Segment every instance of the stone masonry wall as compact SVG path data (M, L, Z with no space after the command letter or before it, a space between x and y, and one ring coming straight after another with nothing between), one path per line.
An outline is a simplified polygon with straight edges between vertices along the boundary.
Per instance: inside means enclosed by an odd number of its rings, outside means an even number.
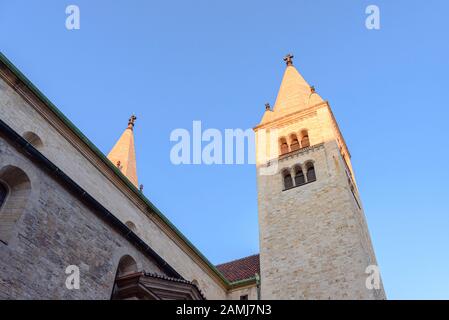
M259 175L261 164L258 165L258 200L259 210L262 299L369 299L384 298L383 289L376 292L365 287L366 276L365 270L368 265L376 263L362 209L358 208L349 187L338 146L335 140L328 111L322 107L315 115L280 128L280 132L286 135L291 131L298 131L302 128L308 128L311 143L313 147L293 153L279 161L277 175ZM288 190L284 191L282 170L313 160L316 174L316 181Z
M22 154L13 147L0 135L0 169L9 166L15 166L24 171L31 183L31 192L25 204L25 208L15 225L12 234L7 244L0 242L0 299L110 299L118 264L121 257L127 254L134 258L138 264L138 269L161 274L165 274L154 261L137 249L110 225L93 212L71 193L67 192L63 185L54 180ZM80 269L80 290L68 290L65 285L66 277L65 270L68 265L77 265Z

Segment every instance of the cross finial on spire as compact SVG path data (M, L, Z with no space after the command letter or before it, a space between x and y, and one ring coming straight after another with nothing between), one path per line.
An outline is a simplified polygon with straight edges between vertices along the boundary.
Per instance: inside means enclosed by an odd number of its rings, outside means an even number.
M134 114L129 118L128 127L128 128L133 129L135 124L135 120L137 120L137 118Z
M293 55L289 53L290 54L287 54L284 58L285 63L286 61L287 66L289 66L293 65L293 61L291 60L295 57Z

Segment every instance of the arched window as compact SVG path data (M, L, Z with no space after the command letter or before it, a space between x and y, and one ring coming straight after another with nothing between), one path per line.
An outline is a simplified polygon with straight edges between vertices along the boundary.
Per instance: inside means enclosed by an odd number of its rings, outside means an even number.
M290 141L291 141L290 147L291 151L295 151L300 149L300 145L297 137L296 134L292 134L290 137Z
M301 147L304 148L309 147L310 145L309 137L308 132L307 130L303 130L301 133Z
M290 189L293 188L293 180L291 174L288 170L284 170L283 176L284 186L284 190Z
M280 141L280 153L281 155L285 154L289 152L289 147L287 143L287 140L285 138L281 138Z
M4 184L0 182L0 209L1 209L6 200L6 198L8 194L8 190Z
M43 147L43 143L40 137L36 134L34 132L28 131L23 134L23 138L31 144L34 148L39 149Z
M306 165L307 175L307 182L311 182L316 181L316 177L315 170L313 163L309 163Z
M118 264L116 275L112 291L111 299L121 299L120 297L118 281L120 280L120 278L124 276L133 274L138 272L138 267L136 261L129 255L124 255L120 260Z
M125 221L125 224L129 229L135 233L136 233L137 229L135 224L131 221L127 221L126 223Z
M295 167L295 184L296 186L300 186L306 183L304 174L302 168L298 165L299 166Z
M31 184L29 179L25 172L19 168L14 166L9 165L0 169L0 193L0 241L6 244L8 243L13 233L16 224L26 207L31 191Z
M124 255L120 260L118 266L117 273L117 277L120 277L125 275L134 273L138 272L138 269L136 261L130 256L128 255Z

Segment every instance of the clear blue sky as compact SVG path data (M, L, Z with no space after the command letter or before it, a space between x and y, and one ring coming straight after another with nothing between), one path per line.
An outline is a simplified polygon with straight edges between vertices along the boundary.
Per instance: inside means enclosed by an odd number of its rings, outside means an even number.
M448 1L228 1L112 1L98 0L50 1L0 0L0 49L23 72L106 154L123 131L130 113L135 112L139 118L135 128L139 178L145 185L145 193L153 202L213 263L219 263L258 252L258 234L255 167L251 165L215 166L172 166L169 157L171 131L176 128L191 128L193 120L201 120L207 128L251 128L259 122L266 102L274 103L284 69L282 58L288 52L294 53L296 67L324 98L329 100L349 146L371 233L388 298L393 299L426 298L449 298L448 126L449 114L447 101L449 65L449 50L447 17L449 5ZM70 4L79 5L81 12L81 30L69 31L65 28L65 7ZM381 29L373 32L365 28L365 7L370 4L379 5L381 12Z

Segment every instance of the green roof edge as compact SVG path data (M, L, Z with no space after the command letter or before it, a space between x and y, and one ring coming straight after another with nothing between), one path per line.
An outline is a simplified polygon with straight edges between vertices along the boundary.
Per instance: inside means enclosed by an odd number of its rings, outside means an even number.
M135 194L149 206L151 210L155 212L187 245L196 253L225 284L226 286L230 287L239 282L229 282L207 258L185 237L179 229L175 227L165 215L129 181L127 177L123 175L121 171L112 164L109 160L76 126L29 80L2 52L0 52L0 61L4 63L23 83L57 115L87 146L93 150L96 155L112 169Z
M257 280L256 276L253 277L236 281L230 283L231 288L233 288L243 286L248 284L252 284L253 282L257 282Z

